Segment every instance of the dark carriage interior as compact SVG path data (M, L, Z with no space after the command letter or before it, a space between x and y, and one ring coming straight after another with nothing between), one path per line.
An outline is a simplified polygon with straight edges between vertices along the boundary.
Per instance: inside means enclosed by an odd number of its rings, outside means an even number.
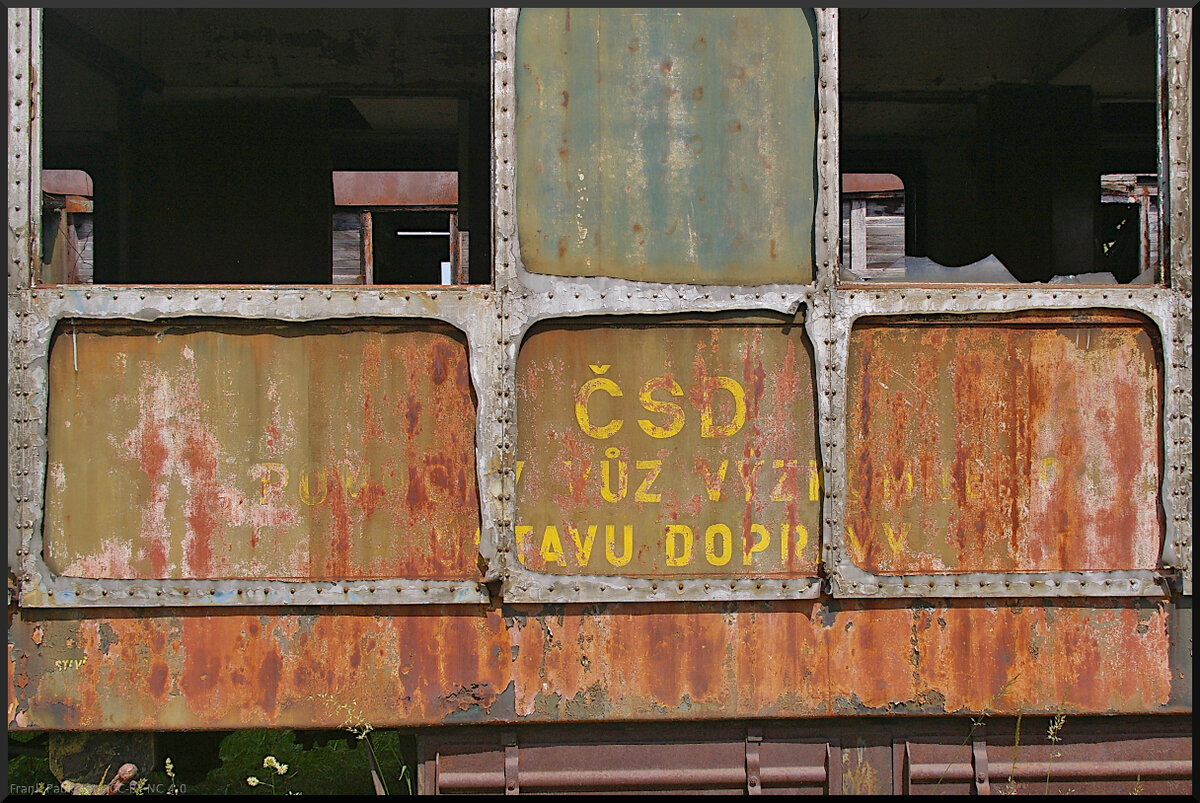
M867 208L867 237L885 236L888 222L902 227L904 253L956 268L994 255L1020 281L1046 281L1055 276L1107 272L1126 283L1157 261L1157 154L1156 26L1154 9L843 9L838 19L842 174L895 174L904 184L898 197L886 181L848 191L844 201L860 199ZM882 268L891 255L873 260Z
M45 178L43 282L300 284L359 283L441 283L438 261L452 258L464 265L456 283L490 280L490 21L488 9L47 9L44 13L44 164ZM458 198L397 192L373 196L351 193L345 205L337 204L333 174L448 174ZM364 276L357 252L366 241L354 225L364 212L376 212L374 274ZM472 235L460 256L449 234L456 229ZM343 280L331 269L344 255L351 263ZM436 231L436 237L405 237L413 231Z

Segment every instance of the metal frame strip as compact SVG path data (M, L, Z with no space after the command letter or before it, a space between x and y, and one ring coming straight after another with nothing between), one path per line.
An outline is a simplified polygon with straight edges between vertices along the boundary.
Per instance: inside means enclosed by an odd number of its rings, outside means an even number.
M35 65L39 66L41 10L36 8L9 8L7 12L8 30L8 256L8 394L9 402L8 443L9 479L8 488L8 561L10 576L19 570L23 549L20 535L33 517L32 500L25 481L33 470L35 451L32 434L35 417L30 404L31 395L38 384L26 369L30 359L30 348L24 325L29 318L28 289L32 274L32 261L37 252L37 218L31 212L32 201L40 196L40 143Z
M1175 294L1175 338L1164 342L1165 358L1174 374L1169 387L1173 410L1166 420L1167 464L1169 491L1163 489L1169 529L1174 527L1173 554L1164 554L1164 563L1179 570L1181 592L1190 596L1192 581L1192 376L1192 209L1191 184L1192 152L1192 9L1187 8L1160 9L1160 79L1162 83L1160 116L1163 123L1160 162L1165 168L1167 187L1161 253L1170 266L1170 282Z

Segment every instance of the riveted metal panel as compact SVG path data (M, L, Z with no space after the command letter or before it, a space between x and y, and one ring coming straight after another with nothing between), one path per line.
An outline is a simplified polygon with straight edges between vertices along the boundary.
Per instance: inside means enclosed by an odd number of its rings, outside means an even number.
M1075 312L961 319L861 318L850 331L847 385L846 543L854 563L868 572L885 575L999 572L1156 570L1161 549L1160 349L1151 323L1140 316Z
M791 283L750 286L701 286L644 281L658 277L638 276L634 280L606 277L562 278L530 272L523 263L513 191L516 183L516 70L522 62L515 56L517 15L514 9L497 9L493 17L494 72L493 83L496 266L497 288L501 294L502 346L499 393L503 407L500 476L505 485L500 499L505 513L498 523L504 535L498 551L512 570L504 583L506 599L544 600L613 599L699 599L806 595L816 592L816 583L783 583L773 580L732 580L721 584L684 580L661 585L650 579L629 577L615 583L576 575L569 587L555 586L551 575L534 582L516 558L515 509L515 444L529 435L517 427L516 360L518 345L529 328L540 321L589 315L642 314L745 311L752 314L772 311L787 315L807 330L817 365L822 367L827 344L813 336L814 310L824 310L826 297L814 291L809 277L796 277ZM821 36L836 29L836 10L820 9L815 12L823 93L816 98L825 136L815 145L824 170L831 161L836 166L836 147L829 134L837 129L834 109L828 104L836 102L836 35ZM836 208L837 181L824 180L817 195L826 216ZM837 245L825 235L812 244L817 265L826 265ZM816 376L818 387L827 380L823 366ZM836 218L827 230L836 230ZM828 321L820 316L822 330Z
M475 408L465 337L447 325L377 322L267 325L193 320L158 325L63 321L52 344L49 366L48 473L43 546L48 568L61 577L141 579L241 579L352 580L398 577L478 581L479 504L474 465Z
M1054 570L1047 565L1040 570L996 569L978 569L966 566L952 575L941 568L914 565L893 575L864 570L855 558L862 559L851 536L854 526L863 526L845 517L855 512L847 496L850 453L836 454L829 468L827 523L831 527L826 545L826 565L830 566L835 593L852 595L943 596L1001 596L1163 594L1166 588L1162 566L1170 566L1179 549L1178 509L1181 499L1173 472L1168 470L1157 491L1166 519L1161 538L1162 551L1150 565L1097 569ZM834 291L835 311L831 316L835 357L832 361L839 376L849 375L851 331L859 319L877 314L887 317L970 312L1013 313L1023 310L1086 309L1125 309L1138 313L1149 323L1156 343L1172 343L1177 336L1174 295L1164 288L1063 290L1044 288L925 288L907 286L884 289L845 288ZM851 432L849 418L853 409L850 394L861 397L861 387L830 388L833 438ZM1184 414L1177 393L1163 392L1160 401L1139 404L1145 413L1152 409L1159 422ZM879 546L892 553L903 537L902 522L888 531L878 522ZM1175 388L1180 369L1156 354L1164 388ZM1178 464L1178 445L1163 444L1165 465ZM1109 409L1112 403L1103 400L1114 395L1109 387L1096 390L1101 409ZM902 467L894 472L893 481L908 486ZM968 405L968 410L953 415L980 415L977 406ZM914 403L935 386L918 387ZM1148 437L1162 439L1160 423ZM960 490L966 493L966 475L957 482ZM932 532L938 528L924 524L920 526ZM881 492L883 477L875 478ZM989 320L1003 325L1004 317ZM973 354L976 361L990 358ZM993 379L980 373L981 381Z
M608 276L647 281L717 284L807 283L812 277L812 237L815 202L815 20L802 9L675 9L524 9L516 26L516 103L517 213L524 264L533 272L569 276Z
M456 549L459 576L449 579L433 567L385 576L406 560L385 552L370 559L395 564L386 569L379 565L367 572L340 569L341 581L319 581L289 575L277 580L270 566L200 579L178 569L179 577L123 579L127 571L98 578L59 576L43 560L42 507L48 474L45 446L49 406L47 377L51 338L59 321L76 321L76 345L80 321L102 318L149 321L206 316L255 320L241 326L280 331L275 323L338 319L348 331L369 332L382 316L393 320L394 326L447 331L437 320L461 333L451 336L473 356L466 365L479 412L473 423L462 422L453 428L463 437L474 427L475 443L498 440L497 392L478 393L498 375L494 351L477 347L481 342L496 341L499 326L490 288L445 290L394 288L367 291L350 288L256 288L154 287L114 288L97 286L85 288L42 288L29 291L30 313L19 318L19 330L29 342L31 359L25 368L40 377L29 400L29 449L35 453L31 470L14 481L19 496L30 501L31 516L17 523L22 605L45 606L303 604L335 604L477 602L488 598L484 582L498 576L494 537L500 501L497 470L489 450L467 448L468 462L478 484L482 517L474 520ZM74 377L77 352L64 333L58 366ZM216 495L204 509L212 513L237 496ZM401 524L416 536L429 537L425 524ZM310 482L320 474L321 466L303 466ZM204 380L221 383L218 371ZM267 490L279 478L269 474ZM299 474L290 487L298 491ZM332 476L326 467L326 488ZM262 480L257 479L261 502ZM146 367L147 377L157 369Z
M539 327L526 336L518 361L517 401L521 427L532 435L517 444L517 556L521 567L546 574L681 578L816 578L821 475L816 450L813 362L801 328L772 315L750 319L724 316L675 320L593 318Z

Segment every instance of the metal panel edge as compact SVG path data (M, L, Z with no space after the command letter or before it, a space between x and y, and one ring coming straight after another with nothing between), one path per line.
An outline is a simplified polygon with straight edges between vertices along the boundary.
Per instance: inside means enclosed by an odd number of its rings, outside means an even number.
M816 11L818 40L818 98L819 110L816 172L820 185L818 192L818 214L813 229L819 229L820 237L814 237L816 263L814 267L815 284L820 288L833 287L840 268L840 135L838 25L838 8L820 8Z
M1171 285L1178 293L1176 308L1176 334L1168 359L1175 374L1170 384L1173 410L1167 422L1167 443L1174 510L1168 509L1168 523L1176 527L1174 566L1180 570L1180 590L1190 596L1192 581L1192 365L1192 206L1191 179L1192 157L1192 10L1188 8L1161 9L1160 56L1162 60L1160 78L1165 84L1160 96L1163 137L1160 158L1168 187L1164 247L1159 250L1169 260Z
M10 578L19 570L22 532L30 515L29 499L14 480L27 475L32 467L32 429L34 417L29 410L29 287L32 280L32 261L38 250L37 216L32 213L32 202L40 196L40 132L37 76L40 72L40 46L41 8L8 8L7 12L8 70L7 74L8 92L8 280L8 465L10 480L8 490L8 562ZM10 584L10 604L13 590Z
M831 429L839 445L827 473L827 564L834 596L855 598L910 597L946 597L1165 596L1167 584L1158 572L1144 571L1013 573L974 572L945 575L878 575L862 570L851 561L844 536L847 404L845 386L850 333L855 320L862 317L953 313L962 315L1012 312L1028 310L1057 311L1092 308L1133 310L1147 316L1156 326L1164 348L1175 338L1175 294L1164 288L1050 288L1021 285L998 287L882 287L839 288L832 293L831 364L840 384L831 390ZM1159 492L1167 515L1164 550L1178 542L1182 535L1172 515L1175 483L1167 474ZM1164 423L1177 411L1179 394L1164 393ZM1164 367L1164 386L1169 389L1177 379L1177 370L1167 361ZM1165 452L1168 467L1173 453Z
M32 275L32 258L36 251L36 219L31 210L31 203L40 193L40 171L36 165L40 143L37 115L37 83L34 79L40 69L40 26L41 10L36 8L9 8L7 12L8 58L8 223L8 289L10 293L29 287Z
M41 528L46 464L46 432L48 409L47 369L51 336L58 321L68 319L160 321L197 316L299 322L372 317L393 320L438 320L461 330L467 338L472 382L476 392L476 469L481 515L480 552L489 565L484 581L494 579L499 478L488 449L477 445L496 442L501 420L495 394L484 392L496 370L491 343L499 338L491 287L439 289L393 287L369 290L327 287L112 287L88 285L43 287L28 291L28 307L10 309L10 325L16 315L18 331L24 333L23 351L11 352L12 367L31 377L11 394L23 398L24 413L14 405L10 427L24 427L13 441L20 460L12 483L18 504L17 539L21 581L20 605L32 607L71 607L335 604L487 603L489 596L485 582L391 578L368 581L173 580L139 581L54 577L43 562Z
M1159 10L1165 17L1161 28L1160 41L1162 65L1159 79L1165 83L1159 96L1166 109L1160 108L1164 140L1161 153L1168 190L1168 246L1162 253L1169 255L1171 286L1190 298L1192 286L1191 195L1192 112L1191 83L1192 10L1188 7Z

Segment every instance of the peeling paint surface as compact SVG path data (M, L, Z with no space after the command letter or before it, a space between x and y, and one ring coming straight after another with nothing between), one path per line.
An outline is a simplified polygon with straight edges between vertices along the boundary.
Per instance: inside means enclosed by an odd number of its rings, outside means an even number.
M162 326L72 322L62 326L51 350L45 556L52 571L67 577L194 579L198 578L341 579L408 577L477 579L479 504L474 467L475 407L464 338L446 326L309 324L288 328L190 322Z
M239 727L337 727L345 715L321 696L368 713L375 727L445 724L451 722L534 722L745 717L779 718L853 714L990 712L1153 713L1180 709L1172 700L1168 629L1172 607L1147 601L1004 603L969 601L947 605L823 601L780 602L518 606L468 609L462 606L368 607L330 617L319 610L239 609L215 613L121 610L94 617L72 612L12 624L9 655L10 727L37 729L213 729Z
M533 9L521 10L516 41L516 201L522 260L530 271L564 276L608 276L647 281L710 284L808 283L812 278L812 237L815 200L816 84L814 17L802 9Z
M1158 498L1161 478L1160 412L1162 403L1156 339L1149 323L1137 317L1043 314L1002 322L860 322L851 331L848 376L846 541L855 564L877 574L929 574L967 572L1029 572L1155 569L1162 546L1163 528Z
M534 434L517 442L517 535L518 560L531 570L550 573L643 576L815 576L820 528L820 468L817 460L813 360L802 328L711 318L707 323L687 322L644 324L606 319L543 327L528 335L518 358L517 401L522 431Z

